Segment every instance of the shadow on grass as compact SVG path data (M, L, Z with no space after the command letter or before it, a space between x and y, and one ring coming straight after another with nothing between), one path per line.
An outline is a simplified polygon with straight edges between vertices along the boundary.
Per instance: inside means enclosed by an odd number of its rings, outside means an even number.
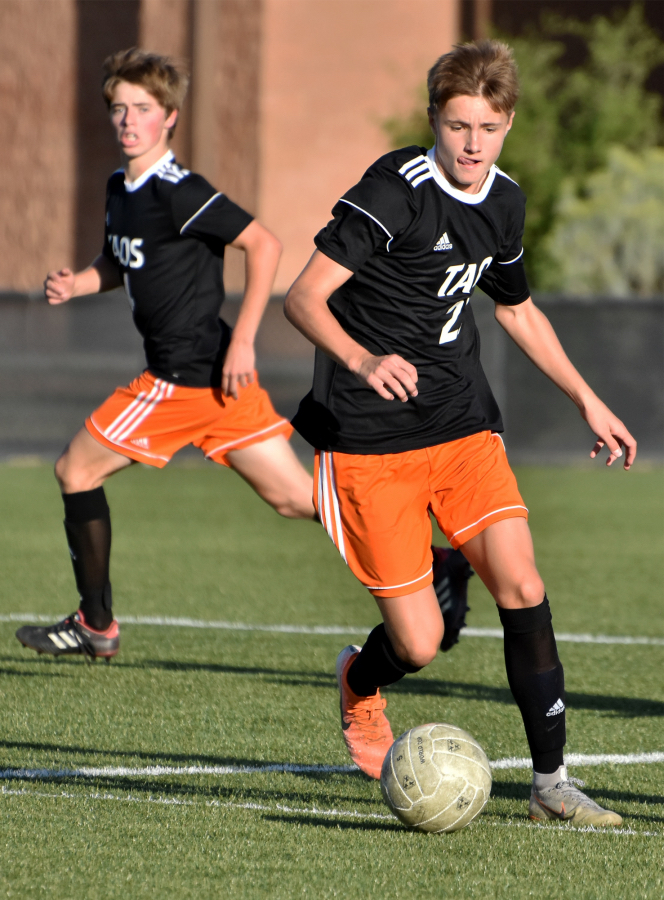
M528 782L521 783L501 782L493 781L491 789L491 799L501 799L522 801L523 800L528 801L530 797L531 786L530 781L530 775L528 775Z
M37 677L60 678L67 677L65 673L55 672L49 672L45 673L41 672L29 672L17 669L5 668L0 668L0 677L4 676L15 677Z
M254 676L275 684L336 690L336 679L333 672L293 670L259 666L241 666L212 662L157 660L146 660L139 662L120 662L114 660L111 665L115 669L155 669L171 672L188 672L227 675ZM514 705L512 694L508 687L471 683L447 681L417 677L408 677L387 689L389 693L437 697L444 697L482 701L506 705ZM566 693L567 708L591 710L617 718L664 717L664 702L647 698L620 697L577 692ZM55 660L31 659L29 663L81 665L81 660L68 657ZM0 657L0 662L29 662L13 657Z
M44 785L89 787L95 790L122 791L133 796L195 798L227 804L246 802L262 803L281 802L318 805L327 804L334 808L341 803L351 803L360 808L374 808L377 797L368 797L339 790L349 777L357 788L366 789L372 782L359 771L339 773L311 772L277 773L255 773L267 775L291 774L320 786L316 791L249 787L244 784L226 785L221 784L205 785L188 779L184 782L178 774L161 778L119 775L99 775L91 778L69 775L53 778L42 778L17 775L6 781ZM102 755L106 757L130 756L147 759L151 761L192 762L192 756L183 757L174 754L92 750L87 748L23 742L1 741L0 748L66 752L75 755ZM583 791L602 805L611 807L614 803L664 807L664 796L588 786ZM491 794L492 801L507 801L527 804L530 794L530 783L525 781L521 782L494 781ZM194 758L199 762L217 765L248 766L281 764L230 757L199 756ZM626 817L652 824L664 822L664 815L659 813L622 811ZM193 778L210 778L202 774Z
M309 805L313 807L312 814L319 813L322 805L338 810L339 804L352 804L356 811L363 810L374 812L381 796L369 797L327 790L283 790L267 787L249 787L245 785L201 784L188 781L102 776L91 778L71 777L49 778L30 778L18 776L5 781L9 784L29 784L39 788L51 787L55 797L58 789L75 787L81 790L81 799L88 798L91 792L98 794L123 792L128 798L151 800L175 800L207 803L220 808L243 808L243 804L268 805L285 804L298 806ZM268 808L257 812L273 812ZM279 814L279 809L273 809L275 814ZM307 813L299 809L298 813Z
M280 684L288 684L293 686L304 685L311 687L336 688L336 675L332 672L320 672L289 670L255 666L240 666L206 662L188 662L153 660L147 660L141 664L118 664L122 666L127 665L131 667L158 669L163 671L182 672L203 672L215 674L252 675L263 677L268 676L265 680Z
M514 700L509 688L470 683L442 681L419 678L406 678L389 689L392 693L437 696L486 701L499 704L514 705ZM664 702L651 699L610 696L573 692L566 692L566 704L569 709L583 709L604 712L620 718L649 717L664 717Z
M321 804L337 810L341 804L352 804L356 811L374 812L380 797L365 797L325 790L328 777L323 773L311 774L320 781L322 790L282 790L241 785L204 785L181 781L115 776L100 776L92 778L66 777L45 779L21 777L6 780L11 784L29 784L42 787L81 789L81 799L87 799L90 792L121 792L129 798L151 800L177 800L182 802L205 803L224 809L243 809L243 804L272 805L282 803L313 806L310 814L304 811L256 810L268 821L282 822L295 821L302 824L331 828L337 827L365 830L404 830L399 824L390 822L352 821L320 815ZM650 804L664 805L664 798L625 791L597 790L584 788L585 792L602 805L612 808L616 805L627 821L639 821L651 826L664 823L664 816L630 811L619 804ZM494 782L491 795L491 801L519 802L526 809L530 791L530 785ZM358 772L349 774L364 781L365 777ZM500 819L502 815L494 810L491 815ZM508 818L515 818L515 813L511 811Z
M71 755L80 757L101 756L105 758L103 765L118 765L111 760L119 758L140 760L145 765L157 765L161 764L219 766L250 767L248 768L293 765L312 766L320 764L312 763L296 763L291 761L286 763L282 760L253 759L193 753L172 753L161 751L113 750L43 742L0 740L0 748L37 751ZM283 773L306 777L321 778L340 775L358 776L367 781L372 780L358 771L346 772L322 772L318 771L288 772ZM63 765L70 766L99 766L103 763L73 762L67 760ZM255 774L272 774L258 772Z
M200 671L220 674L255 675L275 683L295 686L321 687L336 690L336 678L333 672L310 672L251 666L237 666L206 662L188 662L148 660L140 664L118 664L141 668L155 668L168 671L196 672ZM485 701L509 705L515 705L510 688L471 683L455 682L424 678L408 677L387 689L391 693L423 695ZM664 702L645 698L616 697L575 692L568 692L566 698L568 709L584 709L602 712L621 718L650 717L664 717Z
M76 673L76 666L83 672L92 670L96 661L88 658L83 654L54 656L50 654L38 654L34 652L30 656L0 656L0 663L11 663L23 666L40 666L39 671L31 672L23 669L9 672L13 674L24 676L51 677L70 677ZM106 662L100 668L105 668L111 664ZM65 671L56 671L61 668Z
M255 666L241 666L212 662L157 660L145 660L138 662L127 662L114 659L109 664L110 669L157 670L172 672L188 672L224 675L257 676L278 684L301 685L312 687L336 688L336 678L334 672L317 672L283 669ZM93 660L89 666L81 655L54 657L50 656L25 658L13 656L0 658L0 662L8 662L33 665L65 667L78 667L80 671L87 671L95 665ZM14 674L41 675L42 671L34 673L16 671Z

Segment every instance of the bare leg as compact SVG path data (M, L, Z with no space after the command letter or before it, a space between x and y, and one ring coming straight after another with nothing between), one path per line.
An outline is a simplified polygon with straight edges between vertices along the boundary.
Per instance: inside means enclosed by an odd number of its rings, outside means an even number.
M91 490L100 487L109 476L135 462L97 442L86 429L82 428L74 437L56 463L55 474L64 495Z
M462 546L464 554L483 580L499 606L509 610L540 605L544 596L544 586L535 566L534 553L530 532L525 518L515 518L497 522ZM439 605L432 585L413 593L396 597L375 597L383 618L386 632L398 656L410 665L423 667L432 661L435 656L444 632L444 625Z
M498 606L507 609L516 609L540 605L546 591L536 567L532 539L526 518L516 517L494 523L464 544L461 549L492 595Z
M444 630L443 618L433 586L430 585L414 593L397 597L375 597L383 618L386 632L395 651L401 660L415 667L423 667L429 664L435 657L443 636Z
M345 673L346 683L356 697L375 697L379 688L396 683L406 675L415 673L435 659L444 631L444 623L433 586L429 586L406 595L391 597L375 597L384 621L372 630L361 650L352 661ZM389 727L381 712L380 720L386 728L385 734L387 739ZM352 647L345 651L355 651Z
M313 504L313 480L311 475L304 469L284 435L278 435L267 440L227 453L230 466L247 481L260 497L275 509L279 514L288 518L313 519L315 514Z

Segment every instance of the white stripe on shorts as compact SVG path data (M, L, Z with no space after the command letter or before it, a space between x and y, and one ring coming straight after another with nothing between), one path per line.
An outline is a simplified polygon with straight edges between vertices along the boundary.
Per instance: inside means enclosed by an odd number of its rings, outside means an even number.
M319 489L322 493L322 499L321 508L323 512L322 519L329 537L337 547L335 533L329 501L329 487L327 477L327 453L322 450L320 455L319 476Z
M330 453L329 468L331 493L335 518L338 541L338 546L341 556L347 563L344 537L337 490L334 470L333 455Z
M243 436L221 445L206 453L204 458L210 459L214 454L226 449L231 448L235 445L257 437L283 425L288 420L284 419L280 419L279 421L269 426L254 433Z
M485 519L497 513L514 509L523 509L527 512L529 511L525 506L517 505L500 508L492 511L481 517L481 518L459 530L452 535L452 539L458 535L478 524Z
M116 440L118 436L126 426L130 422L145 408L145 405L150 403L159 394L159 381L155 381L149 393L141 391L133 401L116 418L103 432L104 436L111 440Z
M121 426L127 416L131 414L137 406L143 402L146 398L150 399L156 391L156 386L153 386L149 396L143 391L139 392L135 399L130 403L102 433L107 437L117 428Z
M321 513L321 520L330 538L334 543L343 559L347 562L336 484L334 479L332 454L321 450L319 461L319 478L318 491L319 509Z
M158 393L153 397L151 392L150 397L125 420L121 428L115 430L114 434L106 435L111 439L115 439L120 443L126 441L129 437L138 427L154 410L164 398L170 396L173 391L168 389L175 386L159 379L154 383Z
M365 584L363 586L369 590L394 590L399 588L406 587L419 581L426 576L432 571L432 566L425 573L417 578L412 580L405 583L395 585L383 586L373 586Z

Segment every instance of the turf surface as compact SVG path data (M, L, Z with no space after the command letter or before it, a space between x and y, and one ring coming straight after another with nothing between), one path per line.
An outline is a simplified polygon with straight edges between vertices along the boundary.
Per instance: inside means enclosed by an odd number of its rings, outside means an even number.
M122 653L110 666L38 657L16 643L13 623L0 623L0 674L4 709L0 767L52 770L116 766L98 777L27 775L2 780L0 896L69 898L106 897L399 897L518 898L532 896L661 898L664 894L664 765L577 767L590 795L624 815L624 833L579 833L555 826L536 828L526 817L529 788L526 770L496 770L492 798L482 816L458 835L430 836L408 832L387 816L377 784L354 772L284 772L128 774L118 768L281 765L348 766L339 731L333 662L345 636L124 626ZM160 473L138 466L108 483L115 532L112 574L117 614L191 617L232 622L367 626L378 621L371 600L356 583L319 527L280 520L232 473L213 467L172 467ZM525 469L518 473L558 631L664 637L661 613L662 472ZM631 753L664 749L663 646L560 644L568 690L569 750L582 753ZM491 759L528 755L520 719L507 688L499 639L466 638L451 652L389 691L389 712L395 733L426 721L448 721L467 729L479 739ZM57 491L48 468L20 469L0 466L2 572L0 613L68 613L75 605ZM476 578L472 579L470 625L498 626L492 601Z

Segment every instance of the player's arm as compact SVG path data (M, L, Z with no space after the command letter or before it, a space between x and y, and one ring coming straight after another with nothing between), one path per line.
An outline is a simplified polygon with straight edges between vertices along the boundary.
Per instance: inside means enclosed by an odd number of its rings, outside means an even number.
M255 365L255 337L271 293L282 248L280 241L264 227L254 220L231 242L232 246L245 252L245 290L239 313L225 358L222 373L222 393L238 399L238 387L244 387L253 381Z
M495 316L498 322L530 360L566 394L570 397L597 438L590 455L594 459L605 444L610 452L607 466L623 455L621 447L625 447L624 469L629 469L635 460L637 443L625 426L595 394L572 364L562 347L547 317L528 299L524 302L513 305L496 303Z
M120 286L123 282L116 266L105 255L100 254L89 267L76 273L68 268L49 272L44 282L44 293L50 305L56 305L66 302L72 297L108 291Z
M316 250L303 271L290 289L286 298L284 312L289 321L314 344L334 360L348 369L364 384L372 388L384 399L391 400L395 397L406 403L408 396L417 396L417 371L414 366L395 354L387 356L375 356L353 339L341 326L328 307L327 301L332 294L352 276L353 272Z

